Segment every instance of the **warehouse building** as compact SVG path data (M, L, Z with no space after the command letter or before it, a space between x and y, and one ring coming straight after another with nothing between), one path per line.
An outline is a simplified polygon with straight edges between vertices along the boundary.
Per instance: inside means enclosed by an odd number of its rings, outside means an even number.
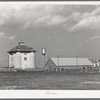
M82 71L83 70L87 71L87 68L92 68L93 67L93 63L88 60L90 59L86 58L49 58L49 59L45 65L44 67L47 71L48 69L52 71L53 70L58 71L60 71L64 70L65 71L71 69L80 69Z
M17 45L19 46L17 46L9 51L8 50L9 63L9 67L13 67L17 69L34 69L35 67L35 54L36 50L34 50L34 49L27 46L26 45L24 42L21 42Z

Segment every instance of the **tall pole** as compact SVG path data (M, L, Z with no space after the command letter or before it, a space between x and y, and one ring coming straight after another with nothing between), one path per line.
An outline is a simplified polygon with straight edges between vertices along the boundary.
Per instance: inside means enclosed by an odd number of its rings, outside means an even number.
M76 56L77 66L78 68L78 56Z
M57 56L58 60L58 68L59 66L59 55Z
M58 61L58 69L59 67L59 55L57 56L58 60L57 63ZM57 72L57 69L56 70ZM61 72L61 69L60 70Z
M78 56L76 56L77 67L78 69ZM81 68L81 73L82 71L82 66Z

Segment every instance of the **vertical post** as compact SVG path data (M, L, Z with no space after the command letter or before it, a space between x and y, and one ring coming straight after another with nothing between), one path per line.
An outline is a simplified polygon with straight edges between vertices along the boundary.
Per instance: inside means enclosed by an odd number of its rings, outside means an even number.
M59 55L57 56L58 60L57 63L58 61L58 69L59 67Z
M78 56L76 56L77 68L78 66Z
M58 68L59 66L59 55L57 56L58 60Z

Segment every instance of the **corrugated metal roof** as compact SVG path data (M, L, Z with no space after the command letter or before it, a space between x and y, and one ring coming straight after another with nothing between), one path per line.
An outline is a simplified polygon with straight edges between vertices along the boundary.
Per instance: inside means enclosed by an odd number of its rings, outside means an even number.
M81 65L79 66L86 65L92 65L94 64L90 62L88 58L51 58L51 59L55 64L57 67L59 63L59 66L74 66Z
M19 42L19 45L9 51L8 52L8 53L17 52L36 52L36 50L32 49L34 48L29 47L24 44L25 45L21 45Z

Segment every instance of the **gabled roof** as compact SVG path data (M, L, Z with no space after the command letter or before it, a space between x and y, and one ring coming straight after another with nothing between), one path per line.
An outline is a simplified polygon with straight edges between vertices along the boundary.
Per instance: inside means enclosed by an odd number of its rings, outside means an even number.
M27 46L26 46L24 42L20 42L19 45L9 51L8 52L8 53L19 52L35 52L37 51L32 48Z
M92 63L96 63L100 62L100 59L89 59Z
M59 63L59 66L75 66L80 65L78 66L87 65L92 65L94 64L90 62L88 58L51 58L51 59L55 64L57 67Z

